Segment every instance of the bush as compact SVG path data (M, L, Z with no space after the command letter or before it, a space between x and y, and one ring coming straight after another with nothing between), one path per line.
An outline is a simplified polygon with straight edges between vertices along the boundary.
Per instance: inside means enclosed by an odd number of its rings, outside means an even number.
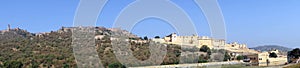
M154 38L159 39L160 37L159 36L155 36Z
M199 51L203 52L207 52L208 55L211 55L211 50L207 45L203 45L200 49Z
M203 45L200 49L200 51L204 52L208 52L210 49L207 45Z
M244 58L244 56L239 55L238 57L237 55L237 60L243 60Z
M295 58L296 58L300 57L300 49L298 48L294 49L293 50L288 52L288 56Z
M23 65L22 62L18 61L6 61L8 62L4 62L4 68L22 68Z
M207 63L209 61L204 57L206 56L199 56L198 64L199 63Z
M108 67L111 68L127 68L125 66L120 63L111 63L113 64L109 64Z
M225 52L224 57L224 61L227 61L231 58L229 54L227 53L229 52Z
M270 53L269 57L273 58L277 58L278 57L276 53L272 52L273 53Z
M148 40L148 37L146 36L142 39L144 40Z
M37 62L33 61L34 62L31 62L30 68L39 68L39 64Z
M69 65L65 63L63 64L63 68L70 68L70 65Z

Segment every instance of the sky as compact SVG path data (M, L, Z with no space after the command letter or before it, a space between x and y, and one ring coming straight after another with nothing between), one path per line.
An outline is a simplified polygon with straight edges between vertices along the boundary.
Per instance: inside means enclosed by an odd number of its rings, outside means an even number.
M300 47L299 40L300 42L300 26L300 0L218 0L219 5L224 17L226 28L227 37L226 39L228 43L236 41L240 43L244 43L248 45L248 47L253 47L263 45L279 45L288 47L293 48ZM63 26L68 27L72 27L74 18L78 5L80 1L78 0L0 0L0 30L3 30L7 28L7 24L9 24L14 28L18 27L34 33L55 31ZM135 25L131 32L140 36L147 36L151 37L158 36L164 36L177 31L173 27L164 21L157 19L148 19L142 21ZM194 23L197 30L199 36L211 36L209 26L205 17L201 11L202 11L193 0L170 0L173 2L185 11L189 16ZM109 28L111 28L116 18L121 10L129 4L135 0L109 0L105 6L100 14L97 22L97 26L103 26Z

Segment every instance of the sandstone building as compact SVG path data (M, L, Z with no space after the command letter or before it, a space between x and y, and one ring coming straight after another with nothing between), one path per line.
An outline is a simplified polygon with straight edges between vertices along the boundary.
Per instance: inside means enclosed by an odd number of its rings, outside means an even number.
M161 39L160 38L156 38L152 39L152 41L159 42L159 43L174 44L182 45L191 46L195 46L199 48L203 46L204 45L209 46L207 47L217 49L221 49L225 48L225 40L223 39L215 39L205 36L199 36L195 35L189 36L179 36L175 33L173 33Z
M252 61L250 62L252 65L259 66L270 66L283 65L287 63L288 62L287 57L288 56L283 55L279 55L279 51L277 50L271 50L271 51L254 54L248 55L246 56ZM270 57L270 53L275 53L279 56L277 57Z

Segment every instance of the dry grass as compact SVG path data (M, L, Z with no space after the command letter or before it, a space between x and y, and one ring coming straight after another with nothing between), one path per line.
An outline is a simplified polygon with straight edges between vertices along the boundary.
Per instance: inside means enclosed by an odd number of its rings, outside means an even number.
M282 67L285 68L300 68L300 64L293 64L295 65L290 65L286 67Z
M253 66L246 66L242 64L236 64L232 65L224 65L220 68L263 68L265 67Z

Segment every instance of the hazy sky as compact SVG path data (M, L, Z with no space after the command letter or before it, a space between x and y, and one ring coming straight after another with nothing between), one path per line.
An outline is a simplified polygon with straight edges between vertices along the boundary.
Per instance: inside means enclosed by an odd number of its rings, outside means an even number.
M229 42L236 41L247 44L251 47L262 45L280 45L290 47L300 47L300 31L299 33L300 25L300 0L219 0L219 4L222 10L225 20L227 35L227 41ZM63 26L69 27L73 25L73 20L79 0L1 0L0 3L0 30L6 29L7 24L11 24L12 27L19 27L27 30L31 32L48 32L52 30L56 30ZM140 36L148 36L152 37L157 35L164 36L172 32L176 32L170 25L163 21L155 19L149 19L141 22L136 25L132 32ZM206 20L199 7L191 0L171 0L187 12L196 26L198 34L202 36L210 36L210 32L209 27ZM134 0L109 0L103 11L99 16L97 26L112 27L114 21L120 11Z

